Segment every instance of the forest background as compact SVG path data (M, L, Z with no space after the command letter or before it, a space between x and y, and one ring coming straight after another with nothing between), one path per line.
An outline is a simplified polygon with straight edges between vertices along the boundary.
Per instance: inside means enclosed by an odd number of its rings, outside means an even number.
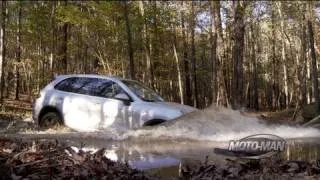
M265 110L271 111L304 106L312 102L319 102L318 77L319 38L320 4L315 1L175 1L11 1L2 1L0 23L0 55L1 103L8 99L20 99L26 97L31 101L39 92L55 75L75 73L114 75L138 80L153 88L167 100L204 108L212 104L229 107L234 109Z

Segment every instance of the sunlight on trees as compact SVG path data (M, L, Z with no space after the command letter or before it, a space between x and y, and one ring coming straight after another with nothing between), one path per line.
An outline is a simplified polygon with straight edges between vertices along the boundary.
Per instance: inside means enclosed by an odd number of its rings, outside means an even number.
M1 6L0 61L1 97L16 99L25 94L32 99L56 74L75 73L93 73L119 76L137 79L152 87L168 100L179 102L202 108L207 107L212 103L237 109L246 108L254 110L276 110L300 107L319 100L317 84L319 64L317 60L319 55L319 18L320 6L318 2L296 1L288 2L250 1L163 1L110 1L41 1L2 1Z

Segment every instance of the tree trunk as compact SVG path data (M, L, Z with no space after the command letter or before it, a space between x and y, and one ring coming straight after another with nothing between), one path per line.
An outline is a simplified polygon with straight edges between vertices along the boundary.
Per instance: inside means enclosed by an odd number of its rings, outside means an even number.
M130 23L129 18L129 13L127 1L125 1L124 4L124 16L126 28L127 38L128 47L129 63L129 76L131 79L135 79L134 61L134 55L132 42L131 31Z
M17 30L16 41L17 45L16 54L16 59L17 63L16 68L16 78L15 99L18 100L19 98L20 80L20 71L21 53L21 16L22 10L21 12L22 6L22 2L18 2L18 9L17 26Z
M254 47L258 46L256 44L256 39L258 39L258 37L257 37L259 33L255 33L254 29L256 28L252 22L250 29L251 30L250 34L249 32L250 38L251 53L250 72L250 83L249 90L250 88L249 102L249 106L250 108L255 110L259 110L258 95L258 91L257 82L258 80L257 75L257 71L256 48Z
M144 20L143 29L143 39L144 41L143 46L146 59L147 71L147 75L148 83L152 88L154 84L153 70L150 55L150 51L149 40L147 32L147 21L144 12L144 3L143 1L139 1L140 14Z
M312 85L313 87L312 82L312 68L310 56L310 53L308 53L306 54L307 58L306 57L307 61L306 65L307 67L307 104L310 104L312 102L313 90ZM308 47L309 49L309 46Z
M285 101L285 107L288 108L289 106L289 101L288 84L288 74L286 58L285 37L284 22L281 7L281 2L277 2L276 4L277 6L280 19L280 25L282 34L281 43L282 43L281 56L283 67L284 83Z
M282 46L281 55L283 66L283 73L284 77L283 77L284 82L285 102L285 107L288 108L289 102L288 85L288 76L287 78L288 74L286 58L285 45L285 43L283 39L282 41Z
M1 92L0 101L1 105L3 103L4 93L4 83L5 85L4 78L4 65L6 61L6 49L5 45L6 37L6 26L5 28L6 22L7 9L6 4L7 3L6 1L2 1L1 4L1 17L0 42L0 68Z
M153 31L154 31L152 43L150 43L150 54L153 52L152 55L153 59L152 57L153 62L155 62L153 67L153 64L151 64L153 69L156 70L159 63L159 55L160 57L159 48L159 35L158 28L157 11L157 1L153 1L152 8L153 12ZM154 79L157 74L158 76L158 71L153 71L154 77ZM156 86L156 84L152 84L153 88L157 87ZM151 50L153 47L153 51L152 52Z
M280 95L279 88L279 78L278 65L278 61L276 55L276 25L275 21L276 17L275 9L272 7L271 13L272 23L272 62L272 106L273 110L277 109L279 106L278 100Z
M182 82L182 75L180 66L180 62L177 52L177 43L176 32L175 30L174 37L173 48L175 60L177 68L178 76L178 83L179 89L180 103L183 104L184 104L184 98Z
M232 105L233 109L238 109L242 107L243 105L243 83L244 85L243 76L243 62L244 42L245 26L244 22L245 10L245 6L246 6L245 2L237 2L236 4L234 21L233 36L234 43L232 56L233 62L233 73L232 94Z
M184 14L182 10L181 15L181 26L182 30L183 46L183 57L185 76L185 91L186 89L185 96L185 104L190 105L192 105L191 100L192 93L191 89L190 80L190 72L189 68L188 53L188 49L187 38L185 25ZM182 0L182 7L184 3Z
M56 31L55 20L55 16L56 2L54 1L52 1L52 5L51 18L51 44L50 61L50 68L51 78L55 77L54 76L54 64L56 49Z
M196 16L195 15L194 4L195 3L191 2L191 22L191 50L192 68L192 72L193 86L194 100L194 104L193 102L194 107L199 107L198 94L197 83L196 66L196 57L195 40L195 27L196 19L195 21Z
M299 99L300 103L299 103L301 107L305 106L307 103L307 96L306 75L307 68L306 63L307 65L306 58L306 28L305 21L305 17L303 14L302 19L302 28L300 38L301 42L300 57L300 62L298 65L298 77L299 81L300 95Z
M223 52L226 50L225 45L228 43L225 43L222 30L221 16L220 9L220 1L213 1L213 11L215 19L214 20L214 24L215 32L217 37L216 48L215 64L216 80L216 104L219 105L226 105L226 107L229 103L228 92L227 88L228 84L225 83L228 82L228 76L226 76L223 72L223 67L224 69L227 65L227 57L223 57ZM224 58L223 60L221 59Z
M309 44L311 53L312 67L312 76L313 82L314 96L317 107L317 112L319 115L320 111L320 105L319 92L318 83L317 66L316 57L314 45L314 37L312 23L310 19L309 19L307 23L308 23L309 39Z
M68 58L67 60L68 54L68 24L66 23L64 23L62 27L63 34L62 51L62 60L63 70L65 74L68 72Z
M216 21L217 19L216 14L217 9L215 4L217 3L221 3L218 1L213 1L210 3L211 15L211 31L210 35L211 45L211 49L212 67L212 104L216 104L217 96L217 68L216 70L217 62L217 31L218 27L215 25L217 24Z

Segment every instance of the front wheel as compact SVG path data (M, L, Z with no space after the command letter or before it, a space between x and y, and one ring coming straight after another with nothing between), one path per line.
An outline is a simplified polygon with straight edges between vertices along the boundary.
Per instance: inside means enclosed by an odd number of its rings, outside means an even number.
M45 114L41 117L39 125L41 126L39 127L46 129L53 128L55 129L61 126L62 125L62 121L58 113L54 112L49 112Z

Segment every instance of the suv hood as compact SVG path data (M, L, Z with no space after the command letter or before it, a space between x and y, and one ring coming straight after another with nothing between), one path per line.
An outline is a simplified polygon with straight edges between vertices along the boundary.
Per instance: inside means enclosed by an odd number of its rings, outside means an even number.
M157 102L157 104L159 104L164 105L168 107L168 106L174 109L180 110L183 114L187 114L197 110L199 110L195 108L187 105L183 105L178 103L170 102Z

